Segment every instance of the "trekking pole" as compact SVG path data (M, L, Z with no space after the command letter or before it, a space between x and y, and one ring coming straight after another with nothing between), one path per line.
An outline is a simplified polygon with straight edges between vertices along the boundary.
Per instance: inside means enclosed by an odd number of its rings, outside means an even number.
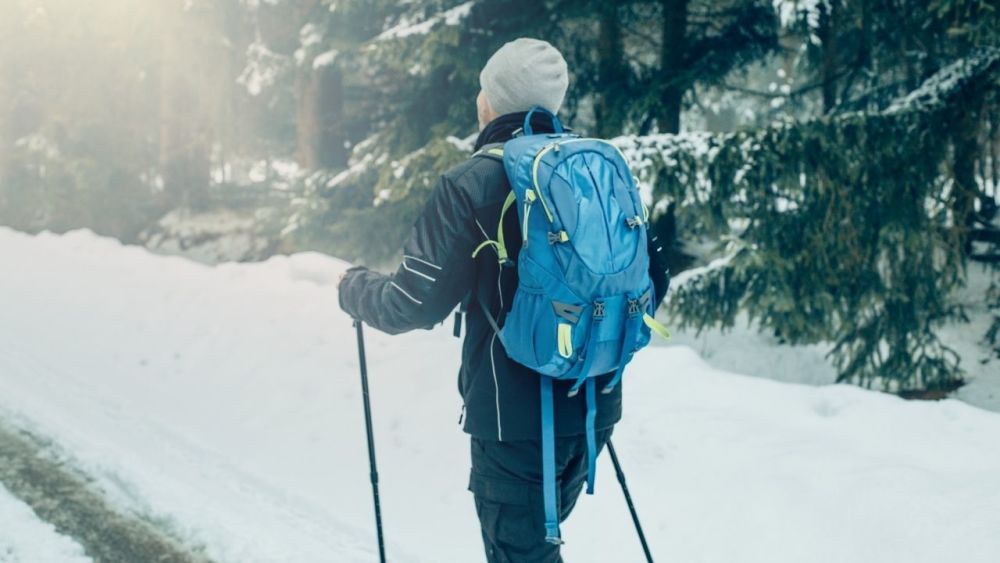
M632 518L648 563L654 563L637 514L631 496L627 487L624 474L612 443L609 439L607 444L608 450L616 472L617 478L622 488Z
M354 319L354 325L356 329L362 388L370 468L370 478L372 486L379 552L381 563L386 563L384 540L382 527L376 462L368 384L367 371L362 324L360 320Z

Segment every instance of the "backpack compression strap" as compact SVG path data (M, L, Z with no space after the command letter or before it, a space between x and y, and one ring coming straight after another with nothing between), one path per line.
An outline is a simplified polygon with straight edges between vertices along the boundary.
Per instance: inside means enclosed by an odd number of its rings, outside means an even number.
M555 439L553 409L553 399L552 378L545 376L540 376L541 406L541 438L543 481L543 498L545 521L546 542L557 545L561 544L559 525L559 510L557 504L555 468Z
M543 499L545 520L546 542L553 544L562 544L559 527L559 508L556 494L555 447L552 378L540 375L541 395L541 439L543 474ZM587 405L586 424L587 458L587 494L593 494L596 471L596 463L597 451L595 425L596 415L596 385L594 377L586 380L586 401Z

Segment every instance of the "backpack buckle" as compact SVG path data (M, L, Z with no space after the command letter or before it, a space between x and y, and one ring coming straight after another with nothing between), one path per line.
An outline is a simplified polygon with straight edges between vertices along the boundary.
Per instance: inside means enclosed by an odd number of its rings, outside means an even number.
M595 301L593 304L594 307L593 316L595 320L602 320L605 316L605 303L602 301Z
M627 312L630 317L634 317L640 314L640 303L638 299L628 299L628 308Z
M555 314L572 324L576 324L583 309L582 306L565 303L557 301L552 301L552 306Z
M635 216L627 219L627 224L629 228L636 228L642 225L642 220L639 216Z
M551 245L563 242L567 242L569 240L568 233L562 230L558 232L548 232L547 237L548 243Z

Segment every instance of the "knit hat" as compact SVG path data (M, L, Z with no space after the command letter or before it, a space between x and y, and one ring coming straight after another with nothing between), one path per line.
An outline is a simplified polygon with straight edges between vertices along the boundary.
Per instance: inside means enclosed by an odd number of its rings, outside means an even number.
M480 84L491 107L499 115L530 110L533 106L540 106L556 114L560 110L568 85L568 73L566 61L558 50L546 41L528 38L520 38L505 44L490 57L480 74Z

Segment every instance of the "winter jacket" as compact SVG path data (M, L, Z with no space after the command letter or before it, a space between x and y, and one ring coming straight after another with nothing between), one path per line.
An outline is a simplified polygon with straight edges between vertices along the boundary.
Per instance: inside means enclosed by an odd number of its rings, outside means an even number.
M402 262L395 273L387 275L361 267L351 268L340 284L340 305L349 315L391 335L419 328L429 328L442 321L467 297L465 338L457 384L464 403L464 430L476 438L502 440L538 439L540 435L540 402L539 375L509 358L483 312L482 305L498 320L510 311L517 282L517 268L500 266L494 253L482 250L475 259L471 253L483 241L495 238L503 201L511 190L502 162L481 156L468 159L443 174L404 245ZM586 406L583 393L567 397L571 381L555 381L554 406L556 436L584 434ZM499 117L481 131L475 147L509 140L524 120L524 112ZM609 394L598 394L596 424L597 430L609 428L620 419L622 407L622 384ZM664 296L669 282L663 255L653 238L649 241L651 272L658 304ZM520 247L516 213L508 213L504 225L509 254L515 264ZM553 131L545 116L537 115L531 120L535 132ZM599 389L614 375L609 373L596 381ZM406 374L406 377L436 377L440 374Z

